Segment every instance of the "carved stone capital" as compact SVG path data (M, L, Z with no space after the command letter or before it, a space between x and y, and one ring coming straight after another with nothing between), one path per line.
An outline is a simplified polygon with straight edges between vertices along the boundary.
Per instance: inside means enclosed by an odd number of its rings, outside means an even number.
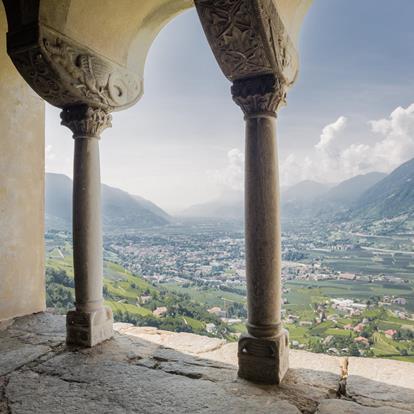
M73 138L99 138L101 133L107 128L112 126L111 123L112 117L109 113L102 109L85 106L66 107L61 113L61 124L69 128L73 133Z
M267 115L274 116L279 106L285 102L285 95L286 97L285 87L275 76L270 74L271 75L264 75L251 78L236 80L233 84L231 90L234 102L241 108L246 117L258 115Z
M17 69L30 86L44 99L53 105L62 108L70 106L86 105L101 108L107 111L118 110L132 106L143 94L142 79L118 64L44 25L40 24L36 29L29 32L29 37L25 31L8 34L8 52Z

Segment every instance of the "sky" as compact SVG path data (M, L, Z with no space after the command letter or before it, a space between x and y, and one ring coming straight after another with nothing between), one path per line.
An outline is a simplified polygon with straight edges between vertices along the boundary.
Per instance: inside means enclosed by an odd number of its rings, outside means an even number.
M389 172L414 156L414 47L414 0L314 0L302 28L299 48L301 64L299 78L288 94L287 105L278 112L277 127L281 186L289 186L306 179L322 182L336 183L356 175L374 171ZM244 123L241 111L231 100L230 84L222 74L207 43L194 8L177 17L162 30L151 47L145 69L143 98L132 108L113 114L113 127L103 133L101 143L101 173L103 182L149 199L172 214L192 205L209 201L230 190L243 190ZM72 177L73 143L70 131L59 125L59 110L47 105L46 114L46 171L63 173Z

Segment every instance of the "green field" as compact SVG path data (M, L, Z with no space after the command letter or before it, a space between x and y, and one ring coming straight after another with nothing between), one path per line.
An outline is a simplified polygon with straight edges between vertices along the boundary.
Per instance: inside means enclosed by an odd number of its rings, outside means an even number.
M152 315L152 312L148 309L142 307L138 307L132 304L115 302L115 301L106 300L105 303L107 305L111 308L113 312L121 312L125 313L127 312L131 314L136 315L143 316Z
M408 301L405 307L408 311L414 311L414 284L394 285L371 283L367 283L356 281L303 281L287 281L284 286L292 290L286 296L290 304L303 307L315 302L318 296L326 298L344 298L364 300L368 300L372 297L382 296L386 295L390 296L392 295L404 298Z
M184 287L180 285L174 284L164 284L161 286L164 286L170 290L180 293L189 295L192 299L198 303L203 304L209 307L218 306L224 309L226 305L232 302L242 303L246 303L246 297L235 293L228 292L217 289L193 286L189 287Z
M306 251L309 261L317 259L322 259L324 264L336 271L344 272L348 272L360 274L370 274L374 275L385 274L409 279L414 282L414 255L398 253L390 253L378 251L359 249L355 249L350 251L330 251L312 250ZM387 244L384 248L390 247Z

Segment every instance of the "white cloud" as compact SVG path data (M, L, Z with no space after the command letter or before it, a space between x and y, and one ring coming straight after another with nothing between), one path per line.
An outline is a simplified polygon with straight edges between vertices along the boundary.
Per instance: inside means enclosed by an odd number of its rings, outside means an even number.
M347 118L341 116L334 122L326 126L323 130L319 141L308 155L300 157L294 154L289 154L281 163L281 180L283 185L290 185L302 180L307 179L323 182L338 182L352 177L359 174L363 174L374 171L389 172L404 162L414 157L414 103L406 108L399 107L392 112L389 117L368 122L370 129L367 133L372 133L383 137L373 144L361 143L347 143L347 139L342 139L346 132Z
M389 170L408 160L414 156L414 103L406 108L399 107L394 110L388 118L369 122L372 132L385 136L382 140L374 145L372 157L373 162L377 168L382 168L384 170Z
M243 190L244 170L244 154L238 148L234 148L229 150L227 154L227 165L223 169L213 170L207 171L207 175L211 181L217 184L223 189L229 189L239 191Z
M347 118L341 115L335 122L328 125L324 127L322 133L320 137L320 141L314 147L318 150L330 152L330 149L335 146L335 141L339 133L343 131L345 127L347 122Z
M280 158L280 181L283 186L291 185L304 180L314 180L320 182L339 182L357 175L375 171L382 172L389 172L404 162L414 157L414 103L406 108L398 107L386 118L370 121L366 133L380 138L372 144L364 143L350 143L347 127L348 119L343 116L323 128L319 141L307 155L299 155L295 153L288 154L286 158ZM228 161L226 168L207 172L210 180L219 185L223 189L242 190L244 173L244 154L238 149L234 148L227 153Z
M281 159L280 164L280 173L282 185L291 185L300 181L307 180L313 180L323 182L335 180L334 176L338 173L338 166L341 162L341 158L346 141L344 140L348 119L341 115L337 120L329 124L323 128L319 141L308 155L302 157L294 154L289 154L286 159Z
M313 161L308 157L300 157L292 153L285 158L286 159L281 159L279 163L279 167L280 181L282 186L290 185L307 179L311 176L311 172L313 167Z

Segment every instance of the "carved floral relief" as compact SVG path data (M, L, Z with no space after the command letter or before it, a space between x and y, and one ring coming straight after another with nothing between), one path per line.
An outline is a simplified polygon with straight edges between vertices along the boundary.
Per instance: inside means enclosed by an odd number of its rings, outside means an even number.
M226 77L232 81L238 79L272 73L279 78L281 83L291 84L295 80L297 68L297 53L288 35L275 7L273 0L195 0L196 7L207 38L218 62Z
M25 49L10 50L10 54L20 73L38 94L53 105L63 108L69 106L84 104L102 108L108 111L118 110L129 106L136 102L142 95L142 81L126 69L95 53L81 46L48 28L41 27L38 44L34 47Z

